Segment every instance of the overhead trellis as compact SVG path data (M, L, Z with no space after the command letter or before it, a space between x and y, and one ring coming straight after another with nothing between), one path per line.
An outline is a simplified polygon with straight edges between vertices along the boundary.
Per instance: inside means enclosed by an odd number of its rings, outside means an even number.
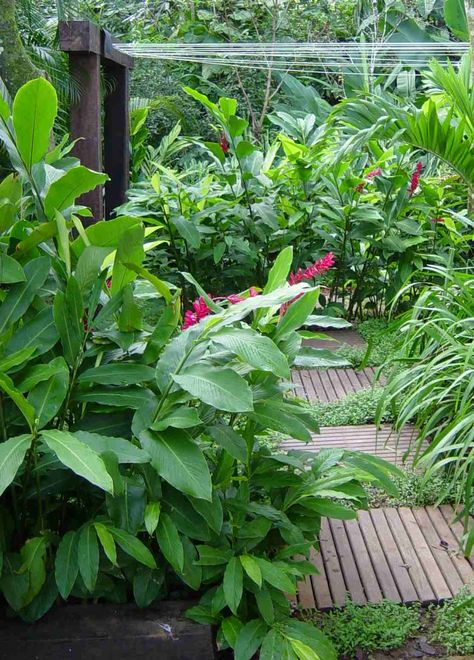
M436 58L442 63L458 59L468 52L470 47L469 43L453 42L431 42L409 43L381 42L295 43L242 43L120 43L115 46L124 53L137 58L142 58L188 62L200 64L256 69L270 69L290 73L359 75L365 70L388 76L392 70L402 67L424 68L431 59Z

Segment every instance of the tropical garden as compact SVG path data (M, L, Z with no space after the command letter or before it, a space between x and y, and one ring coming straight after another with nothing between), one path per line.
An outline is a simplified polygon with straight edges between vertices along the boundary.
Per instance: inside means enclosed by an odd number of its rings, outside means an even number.
M469 42L473 34L473 5L459 0L355 0L323 1L246 0L117 2L0 0L0 607L4 618L20 617L26 626L68 603L131 603L145 609L165 599L193 601L186 615L199 624L213 626L218 651L241 660L353 658L399 646L423 624L448 653L474 653L474 602L469 590L429 613L385 603L375 612L349 605L345 611L311 615L295 606L298 583L313 572L322 518L355 520L358 510L389 501L391 506L453 503L463 530L460 553L470 556L474 546L474 269L474 69L471 54L363 67L349 73L314 75L181 62L137 60L130 82L130 184L126 200L109 219L94 218L80 196L106 183L107 175L87 168L77 158L68 132L69 110L84 91L68 70L67 56L58 49L58 21L79 17L92 20L125 42L211 43L254 42ZM329 446L317 452L281 449L284 437L309 443L320 427L388 422L397 430L409 422L418 428L409 453L413 468L403 470L375 455ZM295 394L292 370L361 367L377 366L384 382L335 404L309 403ZM355 327L366 337L368 348L331 350L310 344L332 330ZM385 616L388 622L389 640L378 637ZM104 75L103 94L115 84Z

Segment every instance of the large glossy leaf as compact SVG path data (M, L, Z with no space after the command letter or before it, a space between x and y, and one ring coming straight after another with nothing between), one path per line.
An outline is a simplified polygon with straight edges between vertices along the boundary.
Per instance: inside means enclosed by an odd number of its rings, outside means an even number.
M0 496L11 483L14 479L18 470L24 459L26 453L31 445L32 439L32 435L22 435L10 439L0 444Z
M298 353L294 360L294 365L297 366L311 369L324 368L333 368L348 367L352 365L346 358L342 357L335 352L327 349L312 347L314 346L303 346Z
M99 548L95 529L92 524L88 524L80 531L77 550L78 554L78 565L80 573L87 590L91 592L94 590L97 580L99 565Z
M468 23L466 13L466 6L464 0L444 0L444 15L446 24L458 40L465 41L469 41L469 36Z
M156 532L156 537L161 551L168 562L179 572L183 571L184 565L184 550L175 524L167 514L161 514Z
M232 557L228 563L224 574L223 583L224 596L227 604L233 613L236 614L242 598L243 590L243 572L242 565L238 557Z
M19 154L27 170L31 170L32 165L43 158L48 148L50 136L56 115L58 106L56 90L45 78L37 78L22 86L15 96L13 107L13 124L16 136L16 143Z
M211 501L212 497L211 479L208 466L203 454L198 446L184 430L170 430L160 433L145 431L139 436L143 449L150 455L152 465L160 475L164 479L178 490L194 497Z
M15 259L3 253L0 253L0 284L11 284L25 281L26 278L22 267Z
M195 408L184 406L182 406L173 410L167 415L151 425L151 430L161 431L170 427L175 428L193 428L202 424L202 421L199 416L197 409Z
M65 600L69 597L77 577L79 569L77 547L78 549L78 537L75 531L69 531L62 538L57 550L55 560L55 573L56 583L61 597Z
M99 389L93 389L75 393L75 400L94 403L98 405L107 405L117 407L122 407L136 410L140 408L149 401L153 399L153 393L145 388L133 387L123 387L109 388L103 387Z
M119 241L113 267L112 275L111 294L116 294L137 277L136 273L125 265L127 263L133 264L137 266L141 266L144 258L144 251L143 247L144 237L144 230L143 225L135 225L125 232Z
M208 432L214 441L226 451L234 458L244 463L247 463L248 451L247 445L243 437L232 428L223 424L208 427Z
M306 442L311 441L311 435L302 420L297 415L293 414L286 409L277 401L268 400L263 402L256 403L254 412L250 413L249 417L258 423L265 429L271 429L288 435Z
M256 369L270 372L282 378L290 379L290 372L287 359L270 338L260 335L256 332L249 329L226 328L212 336L212 341L225 348L236 355L243 361Z
M235 660L250 660L254 655L260 646L267 632L268 628L264 622L260 619L255 619L245 624L238 634L234 650L235 652Z
M150 568L156 568L156 563L153 556L150 551L138 538L122 529L118 529L114 527L110 527L109 530L122 550L139 562Z
M46 380L38 383L30 392L28 396L28 402L35 408L35 416L38 421L37 425L38 429L43 428L58 412L67 394L69 383L69 372L66 363L62 357L58 357L51 361L48 367L56 371Z
M101 366L89 369L80 374L78 378L78 382L87 382L109 385L125 385L151 381L154 381L155 371L153 368L134 363L120 362L102 365Z
M101 221L93 224L85 230L85 234L90 245L100 247L104 247L117 248L120 240L126 231L130 228L141 224L141 218L124 216L105 221ZM78 237L72 244L71 249L78 258L81 255L86 246L82 237Z
M35 411L32 405L28 402L20 391L15 387L13 382L10 377L0 372L0 389L10 397L21 412L28 424L31 430L33 429L35 418Z
M44 283L48 274L50 265L50 261L48 257L39 257L27 263L24 270L26 281L12 285L4 301L0 306L0 334L23 315L29 307L33 300L37 292Z
M201 363L190 367L183 371L178 375L173 375L173 379L185 390L205 403L218 409L230 412L245 412L253 409L252 393L246 381L235 372L230 369L212 367Z
M271 292L285 285L291 268L293 257L293 246L288 246L280 252L269 272L268 278L263 293L266 294Z
M106 436L85 431L77 430L74 434L81 442L89 446L92 450L98 454L102 454L106 452L111 452L115 454L119 463L128 464L140 464L149 462L150 459L146 452L141 449L128 440L118 437Z
M92 190L98 185L104 183L108 178L107 174L95 172L82 165L68 170L63 176L53 182L49 188L44 201L45 210L48 217L53 217L55 211L62 211L74 204L76 199L81 195Z
M49 350L57 343L59 336L54 320L52 308L48 307L39 312L32 320L27 322L14 332L13 336L7 344L5 348L5 354L11 355L22 349L34 347L36 356L41 355Z
M92 450L89 446L82 442L70 432L55 430L44 430L42 433L42 438L47 445L56 455L60 462L73 471L77 475L82 477L91 483L108 492L113 493L113 481L107 471L104 463L100 456Z
M84 330L83 321L84 311L81 293L76 278L70 277L64 293L59 290L55 295L53 308L54 318L62 343L65 359L71 367L75 367L84 339Z
M274 339L276 342L286 338L295 330L301 327L306 321L309 315L313 312L319 296L319 289L305 294L290 304L278 324Z

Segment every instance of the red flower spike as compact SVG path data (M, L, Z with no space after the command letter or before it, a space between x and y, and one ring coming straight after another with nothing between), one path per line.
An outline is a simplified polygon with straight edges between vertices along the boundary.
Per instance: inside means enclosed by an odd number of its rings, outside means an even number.
M193 311L189 310L185 312L184 318L184 322L182 328L184 330L198 323L202 319L209 315L211 311L202 297L200 297L192 303Z
M222 133L220 138L220 142L219 143L225 155L226 154L229 152L229 144L226 136L225 133Z
M408 195L410 199L415 192L419 184L420 177L423 167L423 166L420 160L416 166L415 170L411 177L410 183L408 187Z

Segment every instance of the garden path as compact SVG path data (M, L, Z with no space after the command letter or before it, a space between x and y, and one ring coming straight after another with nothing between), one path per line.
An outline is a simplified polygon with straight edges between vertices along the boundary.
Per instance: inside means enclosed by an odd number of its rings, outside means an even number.
M318 370L314 369L293 369L292 374L292 380L296 387L295 393L299 398L304 398L309 402L316 401L329 402L339 400L347 395L372 386L376 380L376 369L372 367L367 367L362 370L357 370L346 368ZM377 382L382 385L386 382L382 376Z

